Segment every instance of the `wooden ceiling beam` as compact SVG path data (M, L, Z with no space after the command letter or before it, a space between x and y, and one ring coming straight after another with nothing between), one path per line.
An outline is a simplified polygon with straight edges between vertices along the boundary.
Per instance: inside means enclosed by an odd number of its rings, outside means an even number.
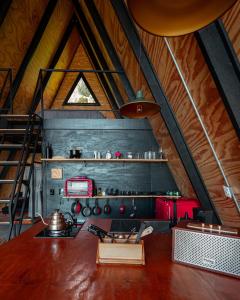
M0 26L1 26L6 16L10 6L12 2L12 0L1 0L0 3Z
M176 147L179 156L191 182L195 192L204 209L211 210L214 212L216 221L220 222L215 209L203 180L196 164L188 147L176 118L167 98L164 93L158 78L150 60L138 34L135 26L129 14L126 6L124 0L111 0L112 5L123 29L141 68L153 96L161 108L161 115L168 129L168 131ZM139 49L141 46L141 59L138 57Z
M86 50L93 64L95 69L99 69L99 70L103 69L108 70L109 68L107 63L97 42L85 16L82 11L80 4L77 0L72 0L79 21L77 26L81 39ZM121 117L119 112L116 111L120 106L124 104L124 102L116 84L112 75L113 74L99 74L99 78L103 88L110 101L111 106L117 118Z
M119 74L120 78L128 96L129 100L131 100L135 98L135 93L127 76L124 70L120 60L117 54L113 44L109 36L101 18L95 5L94 0L85 0L85 3L91 16L94 23L104 44L108 54L116 70L124 72Z
M66 29L61 40L55 53L49 65L48 69L54 69L58 62L62 54L71 34L76 23L76 19L74 15L70 20L69 24ZM46 72L45 76L42 77L42 81L41 86L37 83L36 89L34 93L34 97L31 108L30 107L29 113L35 112L39 103L41 99L41 94L45 92L44 91L52 74L52 72Z
M198 43L207 63L209 69L212 75L232 123L239 138L240 138L240 65L234 49L222 22L219 20L215 22L195 33Z
M11 98L9 94L4 104L4 108L10 108L20 85L24 76L26 70L30 61L34 54L36 49L37 48L49 21L53 13L55 7L58 1L56 0L50 0L47 6L43 15L36 31L25 55L16 75L15 79L14 79L12 87L11 96Z

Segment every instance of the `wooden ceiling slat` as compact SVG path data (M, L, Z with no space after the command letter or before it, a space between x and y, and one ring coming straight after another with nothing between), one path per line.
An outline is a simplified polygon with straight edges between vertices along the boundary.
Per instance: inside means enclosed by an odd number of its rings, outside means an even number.
M196 41L193 34L182 37L177 37L168 39L177 62L180 68L202 120L226 176L231 186L238 201L240 201L240 164L239 141L217 89ZM163 85L176 117L181 126L183 133L204 180L210 195L214 202L222 221L229 225L234 226L234 223L240 227L239 213L233 200L225 196L222 185L226 184L214 157L212 151L184 88L180 78L168 52L161 38L152 36L149 42L152 46L145 45L149 52L153 63L156 67L159 61L155 52L151 52L150 49L163 49L157 53L162 57L161 62L156 69L156 71ZM145 41L146 32L143 35L143 41Z
M123 73L119 74L119 76L125 89L128 96L129 101L130 100L135 98L135 93L127 76L124 70L120 60L117 54L110 38L107 32L100 15L99 14L97 9L93 0L86 0L85 3L91 15L92 19L92 21L95 25L104 44L108 54L111 59L114 66L116 70L121 71L123 71Z
M152 65L139 37L135 27L130 17L123 0L116 1L110 0L113 6L123 28L134 51L136 56L138 52L139 47L141 47L141 60L138 61L147 80L151 91L155 99L161 105L161 114L167 127L178 152L196 194L202 205L205 209L216 211L212 203L205 185L203 181L197 166L193 158L177 121L168 100L163 91L158 78L152 66Z
M47 67L50 69L54 69L58 62L62 54L68 40L71 34L74 27L75 19L72 17L68 26L65 31L56 51L49 66ZM36 96L33 101L32 106L30 109L30 113L35 111L38 105L40 100L41 94L40 85L39 88L36 93ZM44 90L50 78L51 74L51 72L47 72L44 77L41 88L43 91L44 93Z
M48 3L46 10L45 8L45 11L43 17L42 17L36 32L24 57L18 71L16 76L13 82L11 94L11 99L9 95L4 105L5 109L11 106L10 100L14 100L15 96L23 78L24 74L31 59L40 41L54 10L57 3L57 0L53 0Z
M84 73L85 76L90 86L94 93L97 97L100 104L100 106L64 106L64 101L79 73L67 73L64 78L62 83L55 98L55 100L51 107L53 109L61 109L76 110L80 109L89 110L111 110L111 106L109 104L108 100L102 87L98 79L97 74L93 73ZM90 70L94 68L93 67L84 48L82 44L80 44L68 69L86 69ZM109 118L114 118L114 114L111 112L106 113Z
M138 49L138 53L135 55L131 48L131 46L124 32L121 27L120 23L116 14L112 6L110 0L105 1L99 0L93 0L101 17L108 34L117 53L123 67L135 92L141 89L143 92L145 99L153 101L153 97L149 88L146 80L140 67L139 68L138 59L141 55L140 46Z
M84 14L78 1L76 0L72 0L79 20L78 29L84 45L88 54L92 61L96 69L108 70L109 68L106 61L96 40L86 18ZM105 91L111 103L113 110L116 111L124 102L112 75L113 74L99 74L100 80L104 86ZM116 117L120 118L120 114L117 112L115 112Z
M14 110L16 110L20 113L27 113L30 109L32 100L34 96L34 93L37 82L40 68L47 68L51 62L56 51L58 47L64 33L71 19L73 12L73 8L70 0L58 0L52 16L47 26L39 44L31 60L28 65L27 69L22 80L21 85L15 97L14 104Z
M195 33L199 46L204 56L216 85L222 98L223 102L238 136L240 138L240 65L237 57L233 49L230 41L222 23L218 20Z
M240 62L240 35L239 33L240 23L239 19L240 15L240 1L237 1L233 7L229 10L222 16L222 20L224 24L225 28L232 43L233 48L234 48Z
M10 0L1 0L0 5L0 28L5 18L5 16L6 16L12 1Z
M74 26L73 30L59 59L56 65L55 64L55 69L68 69L74 57L80 43L80 38L77 30L75 26ZM49 109L54 101L56 94L57 94L60 87L65 76L65 73L61 72L52 72L50 78L44 91L43 97L44 101L44 109ZM40 110L40 106L39 106L37 110Z

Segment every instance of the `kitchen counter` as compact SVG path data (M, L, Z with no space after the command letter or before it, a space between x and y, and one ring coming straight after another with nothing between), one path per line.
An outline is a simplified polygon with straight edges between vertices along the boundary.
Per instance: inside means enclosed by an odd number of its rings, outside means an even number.
M39 222L20 236L6 244L0 246L0 299L8 300L23 299L52 299L64 300L71 299L95 299L99 300L118 299L140 299L158 300L177 299L202 299L206 300L239 299L240 289L240 281L237 279L177 264L171 261L171 235L164 233L156 233L145 237L146 266L105 265L97 266L95 262L96 258L97 238L86 231L87 225L93 223L109 231L111 221L104 219L89 219L75 239L40 239L32 238L45 226Z

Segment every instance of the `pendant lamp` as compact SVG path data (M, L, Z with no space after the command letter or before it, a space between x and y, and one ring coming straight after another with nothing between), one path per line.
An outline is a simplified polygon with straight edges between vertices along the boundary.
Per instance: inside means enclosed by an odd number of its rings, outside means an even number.
M136 98L130 102L126 104L125 104L120 108L120 112L122 116L130 118L139 119L149 117L155 114L160 111L160 106L156 103L144 100L143 93L140 89L138 92L137 90Z
M137 24L145 30L156 35L165 36L177 36L186 34L201 29L218 18L232 6L237 0L163 0L127 0L128 7Z

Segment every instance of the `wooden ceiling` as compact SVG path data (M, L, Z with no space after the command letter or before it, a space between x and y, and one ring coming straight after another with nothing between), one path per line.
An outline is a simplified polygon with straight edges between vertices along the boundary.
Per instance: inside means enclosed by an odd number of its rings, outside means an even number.
M52 73L45 77L44 102L44 109L67 109L100 110L107 119L119 116L110 110L118 108L119 103L127 102L137 90L142 89L146 99L153 101L154 97L149 86L148 78L138 64L142 54L139 46L138 55L135 54L113 6L111 0L83 0L77 1L65 0L51 1L13 0L4 18L0 28L0 68L12 68L15 87L14 102L14 111L18 113L27 113L30 109L36 87L40 69L46 68L57 69L103 69L116 70L116 65L102 36L89 8L89 2L93 3L116 54L118 62L125 73L108 75L84 74L101 106L66 107L63 103L76 78L77 73ZM240 202L240 162L239 139L226 109L221 95L197 40L194 34L164 39L145 32L136 25L137 31L144 46L150 62L166 96L177 123L205 187L222 223L240 227L240 215L234 200L225 196L222 186L229 184L232 188L236 200ZM158 113L150 121L155 135L169 159L169 165L181 193L188 197L197 197L194 182L180 157L176 141L171 137L165 119ZM221 18L237 58L240 59L240 0ZM0 87L4 81L5 73L0 71ZM0 106L4 105L4 99L1 99ZM36 106L39 112L40 106L37 101ZM79 15L78 7L83 15Z

